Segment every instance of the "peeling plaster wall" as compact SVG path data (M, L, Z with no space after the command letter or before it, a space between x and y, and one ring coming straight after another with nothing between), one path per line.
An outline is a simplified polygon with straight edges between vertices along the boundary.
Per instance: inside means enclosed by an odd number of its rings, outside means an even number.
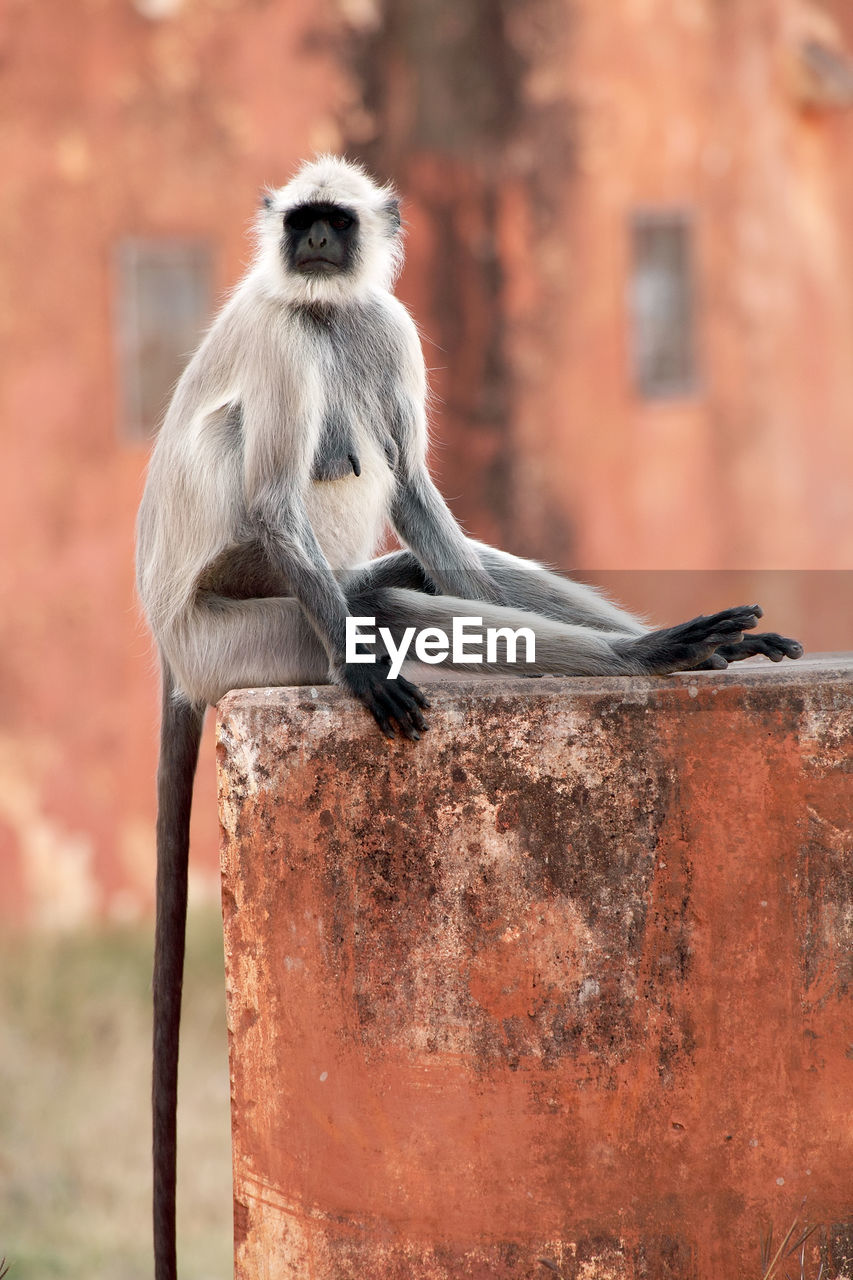
M850 1275L853 916L853 665L808 659L801 664L657 679L476 682L431 686L431 729L421 742L386 744L338 690L230 693L219 708L219 779L232 1087L237 1275L347 1280L373 1275L402 1280L521 1280L550 1271L566 1280L716 1280L757 1274L759 1237L773 1223L778 1239L801 1208L820 1225L808 1259L833 1279Z

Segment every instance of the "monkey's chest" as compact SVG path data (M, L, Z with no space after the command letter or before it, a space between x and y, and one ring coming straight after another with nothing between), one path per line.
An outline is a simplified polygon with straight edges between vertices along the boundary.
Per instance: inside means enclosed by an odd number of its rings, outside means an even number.
M350 428L331 432L324 427L312 469L312 479L306 499L307 513L320 546L333 569L348 568L370 559L375 553L386 532L390 503L395 481L392 465L397 460L391 440L386 447L368 433Z

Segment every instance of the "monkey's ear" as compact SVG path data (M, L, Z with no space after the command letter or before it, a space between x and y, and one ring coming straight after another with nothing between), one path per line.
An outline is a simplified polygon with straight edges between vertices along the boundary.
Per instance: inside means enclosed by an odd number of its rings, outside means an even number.
M398 198L392 197L387 200L384 206L384 211L389 221L392 230L395 234L401 227L401 220L400 204Z
M273 208L274 201L271 193L265 192L262 196L262 204L265 209L269 210Z

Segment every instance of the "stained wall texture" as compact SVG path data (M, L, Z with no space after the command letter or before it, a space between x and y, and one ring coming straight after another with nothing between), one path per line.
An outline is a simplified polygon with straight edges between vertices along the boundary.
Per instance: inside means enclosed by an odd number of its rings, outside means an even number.
M235 1180L236 1275L351 1280L371 1274L393 1280L546 1280L743 1280L761 1274L759 1244L772 1224L777 1242L798 1213L820 1226L808 1244L805 1274L835 1280L851 1273L851 1003L853 664L806 660L798 665L650 679L520 680L435 687L430 730L419 743L382 741L339 690L271 690L229 694L220 706L219 747Z
M126 421L119 355L127 305L119 290L121 247L130 241L190 241L207 247L216 297L241 275L256 194L317 148L346 149L397 181L407 199L409 261L399 290L420 320L436 392L434 468L455 510L472 532L591 576L607 573L626 602L665 622L759 596L774 609L773 624L818 648L848 648L853 633L849 496L853 479L853 122L849 76L853 23L845 0L612 0L551 0L418 4L410 0L6 0L0 19L0 399L5 465L0 476L0 696L0 915L54 925L137 913L150 903L157 677L132 591L132 528L147 452ZM636 387L632 227L647 216L679 219L688 230L695 369L690 389L651 400ZM216 853L210 741L203 757L195 842L197 882L213 887ZM698 571L767 570L759 582L695 576Z

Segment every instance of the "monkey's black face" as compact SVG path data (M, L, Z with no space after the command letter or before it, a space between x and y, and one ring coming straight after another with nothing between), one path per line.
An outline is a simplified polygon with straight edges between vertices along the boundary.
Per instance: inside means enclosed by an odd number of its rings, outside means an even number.
M354 212L341 206L317 203L299 206L285 215L283 245L289 269L304 275L327 275L350 270L357 245L358 221Z

